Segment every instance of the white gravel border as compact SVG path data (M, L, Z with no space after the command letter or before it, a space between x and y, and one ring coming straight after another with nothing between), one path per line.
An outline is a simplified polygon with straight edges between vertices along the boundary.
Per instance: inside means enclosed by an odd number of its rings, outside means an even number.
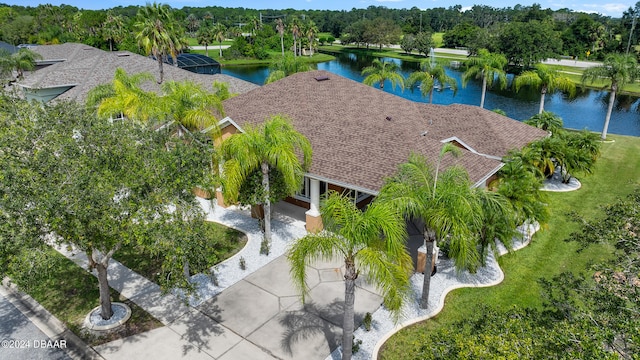
M421 309L419 305L422 291L423 274L416 273L411 277L412 289L412 301L407 302L403 308L400 323L396 325L389 311L383 305L372 315L371 331L366 331L362 325L354 332L355 339L363 341L359 346L359 351L351 357L355 360L362 360L377 359L380 348L390 337L403 328L430 318L440 312L443 308L446 295L454 289L465 287L485 287L497 285L504 279L504 275L491 251L485 266L479 269L475 275L468 272L456 272L451 260L438 260L438 271L432 278L430 288L428 309ZM523 234L522 238L514 238L513 251L518 250L528 245L533 234L539 229L538 223L519 227L518 231ZM340 346L324 360L340 360L342 355ZM507 249L500 245L499 254L503 255L507 253Z
M217 286L211 281L211 277L206 274L197 274L192 276L192 280L196 284L196 295L189 298L189 303L193 308L213 297L275 259L285 253L291 243L307 234L304 221L293 221L288 224L273 218L271 223L272 239L269 255L259 254L263 236L256 219L246 220L251 217L249 211L234 206L227 208L212 204L212 200L197 198L206 214L206 220L215 222L242 232L247 236L247 243L238 253L211 268L215 272L218 282ZM243 258L246 266L244 271L240 267L240 258Z

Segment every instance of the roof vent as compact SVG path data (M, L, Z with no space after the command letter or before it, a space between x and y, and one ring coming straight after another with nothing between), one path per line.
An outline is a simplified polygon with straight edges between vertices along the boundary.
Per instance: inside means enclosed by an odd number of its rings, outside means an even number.
M317 76L313 78L318 82L323 81L329 80L329 77L325 75L321 75L323 76Z
M392 119L392 117L391 116L387 116L384 118L388 121L391 121Z
M426 136L428 133L428 131L423 131L420 135L422 136Z
M116 56L119 57L127 57L130 55L127 53L117 53Z

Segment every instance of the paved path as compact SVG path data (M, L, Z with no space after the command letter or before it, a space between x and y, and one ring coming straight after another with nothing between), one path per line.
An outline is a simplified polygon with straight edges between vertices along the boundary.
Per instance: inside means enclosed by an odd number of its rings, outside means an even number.
M257 260L247 261L247 267L255 267L255 272L249 269L231 284L219 284L221 288L212 290L213 296L204 295L208 299L195 301L193 306L187 306L174 294L162 295L159 287L113 260L109 268L110 286L160 320L166 326L98 346L94 349L105 359L219 359L224 360L247 359L267 360L276 359L323 359L338 347L341 341L342 306L344 293L343 270L340 262L320 262L308 268L308 284L311 289L307 303L303 305L290 281L288 261L282 254L290 241L306 233L296 221L285 222L276 220L274 224L274 241L270 255ZM258 253L261 238L256 221L241 213L217 207L212 209L203 201L210 219L247 232L248 244L239 256L251 257L248 251ZM357 288L356 315L359 322L367 312L373 312L380 307L382 300L372 287L360 280ZM83 253L70 252L65 248L58 248L60 252L85 268L88 260ZM228 280L224 275L225 267L238 266L237 255L217 267L218 278Z

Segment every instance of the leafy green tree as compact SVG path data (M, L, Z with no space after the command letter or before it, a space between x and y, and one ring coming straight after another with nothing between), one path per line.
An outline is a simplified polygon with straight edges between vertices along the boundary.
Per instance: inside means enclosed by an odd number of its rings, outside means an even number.
M405 34L402 38L400 42L400 46L401 48L405 53L410 54L415 48L415 36L411 34Z
M526 22L511 22L507 23L502 27L498 36L498 44L499 52L503 54L508 60L512 64L528 67L547 59L557 57L561 52L561 47L562 43L558 32L554 30L554 25L552 21L543 21L533 20Z
M561 91L567 93L572 97L575 93L575 84L572 80L565 76L560 75L558 71L550 68L546 65L541 63L534 64L534 70L528 70L515 77L515 88L517 92L524 86L529 86L535 88L540 89L541 96L539 109L539 113L542 114L544 110L544 104L546 93L552 94L556 91Z
M406 86L412 89L419 84L422 97L429 96L429 103L433 103L433 91L436 86L438 86L443 89L448 86L452 88L455 94L457 90L457 81L453 78L447 75L443 66L439 64L435 64L429 60L423 60L420 65L420 69L412 73L409 77Z
M480 49L478 55L466 61L467 70L463 73L462 80L463 87L465 87L471 78L482 79L482 92L480 106L482 109L484 106L487 86L491 87L496 80L501 89L505 88L507 84L506 73L503 68L507 65L507 60L504 55L489 52L485 49Z
M605 59L602 65L585 69L582 76L582 83L607 82L609 85L610 96L604 125L601 136L602 140L606 140L608 128L616 95L626 84L633 83L640 75L637 62L635 55L628 55L616 53L608 55Z
M410 155L407 162L399 165L397 172L386 181L378 196L380 201L390 203L409 219L419 219L424 225L423 231L426 250L426 260L421 301L421 308L427 308L428 304L433 251L436 241L442 241L448 238L450 250L448 255L453 258L456 268L474 270L481 261L474 230L479 229L482 217L481 204L475 198L467 173L460 167L449 167L440 173L440 162L447 153L457 154L459 150L448 142L443 147L434 169L423 156L414 153Z
M269 75L265 81L265 84L271 83L293 74L295 73L309 71L311 70L311 66L301 57L297 57L289 53L288 53L283 56L274 60L270 66L270 70Z
M397 84L402 89L404 89L404 78L400 72L400 68L398 64L394 62L382 61L378 59L374 59L371 66L363 68L361 73L363 76L367 75L363 81L363 83L370 86L374 86L376 83L379 84L380 89L384 89L384 82L388 79L391 83L394 90Z
M306 281L307 266L318 260L332 260L336 258L344 258L345 270L345 296L343 321L342 360L351 359L353 347L355 288L356 279L362 273L381 291L385 306L397 316L403 304L408 298L410 291L409 278L412 266L412 260L405 247L405 243L407 235L404 218L394 207L376 200L363 211L357 208L349 197L332 192L320 208L325 230L317 234L310 234L296 241L286 254L291 266L291 274L294 284L302 295L303 303L309 290Z
M17 175L26 178L6 184L3 179L0 200L1 215L7 215L8 220L26 212L19 210L29 203L28 218L10 222L20 233L19 227L49 235L49 239L60 244L68 244L87 254L90 268L96 270L98 278L102 319L109 319L112 315L108 276L108 265L113 255L125 244L135 244L151 247L159 238L149 239L150 234L161 235L151 230L156 226L163 226L175 216L170 207L186 200L195 201L193 195L187 196L193 184L202 181L205 171L197 169L187 183L163 176L167 163L181 162L186 168L193 164L167 146L168 133L160 131L150 131L131 122L114 123L96 118L82 110L79 105L71 103L51 105L28 105L27 110L7 116L6 107L0 117L3 123L0 141L3 145L1 178L18 180ZM190 241L191 233L174 233L176 243ZM197 165L208 161L206 152L195 152ZM14 141L10 144L10 139L19 134L27 136L25 141ZM31 191L23 191L18 187L25 187Z
M172 56L174 64L177 64L176 55L183 49L183 42L180 37L182 33L172 15L170 8L165 5L155 3L149 4L139 10L136 19L134 26L137 32L136 37L139 44L147 55L153 55L158 63L159 73L159 84L163 82L164 78L163 63L166 56Z
M443 36L444 47L451 48L463 47L467 47L475 38L477 33L480 29L480 27L468 22L464 22L460 24L458 24L451 30L446 32Z
M431 33L425 31L418 33L415 37L415 47L418 52L423 54L427 57L429 55L431 50L434 46Z
M225 199L230 202L237 201L240 188L247 178L257 168L262 172L262 184L264 191L265 222L264 244L271 245L271 204L269 174L272 168L277 168L282 175L287 194L293 194L299 190L302 185L304 173L310 166L312 154L311 146L307 138L295 130L288 119L279 115L269 118L261 127L246 127L243 133L235 134L221 143L220 149L222 156L225 160L223 168L223 188ZM303 155L300 161L298 154Z

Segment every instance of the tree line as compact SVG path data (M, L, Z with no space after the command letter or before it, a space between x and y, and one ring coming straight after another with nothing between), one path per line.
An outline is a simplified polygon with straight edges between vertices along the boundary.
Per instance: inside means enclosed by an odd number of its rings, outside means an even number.
M168 8L179 27L179 35L194 37L217 25L214 38L224 36L231 38L250 33L254 35L257 29L266 25L276 33L279 19L289 29L297 21L304 24L312 23L316 33L331 33L333 37L349 43L398 44L403 37L425 33L443 32L445 47L467 47L473 51L481 48L504 53L511 62L529 64L543 57L567 56L602 60L607 53L624 52L638 42L638 33L635 29L640 6L631 7L619 18L576 12L566 8L558 10L544 9L537 3L530 6L519 5L503 8L477 5L463 12L460 5L422 10L415 7L408 9L392 9L380 6L346 11L318 10L271 9L261 10L240 8L206 7L184 7L180 9ZM55 6L47 4L35 7L13 6L0 6L0 39L14 45L25 43L50 44L69 42L81 42L103 49L117 49L141 52L131 32L136 21L136 16L142 7L135 6L117 7L106 10L85 10L67 5ZM309 36L301 30L300 34L291 34L293 40L305 38Z

